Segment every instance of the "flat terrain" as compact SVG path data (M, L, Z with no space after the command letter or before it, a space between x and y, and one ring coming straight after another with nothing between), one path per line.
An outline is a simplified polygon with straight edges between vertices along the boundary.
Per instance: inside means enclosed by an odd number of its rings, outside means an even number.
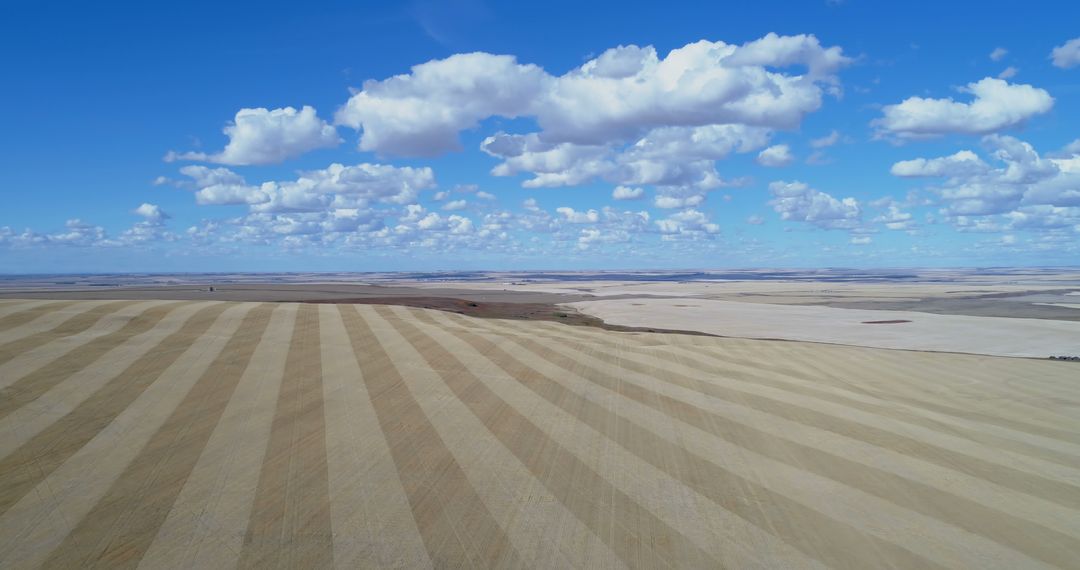
M0 300L0 568L542 567L553 568L1080 568L1080 365L1066 362L641 332L616 332L545 321L482 319L437 310L387 305L150 300L35 300ZM861 325L870 329L909 326L896 323Z

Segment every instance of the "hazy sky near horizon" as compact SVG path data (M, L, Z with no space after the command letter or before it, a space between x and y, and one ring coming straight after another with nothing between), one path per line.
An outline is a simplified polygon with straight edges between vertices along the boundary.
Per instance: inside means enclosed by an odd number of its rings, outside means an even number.
M6 80L0 94L7 115L0 133L0 273L127 271L211 271L888 266L1074 265L1080 263L1080 4L1073 2L872 2L868 0L745 3L505 2L474 0L395 2L71 2L14 0L0 4L0 42Z

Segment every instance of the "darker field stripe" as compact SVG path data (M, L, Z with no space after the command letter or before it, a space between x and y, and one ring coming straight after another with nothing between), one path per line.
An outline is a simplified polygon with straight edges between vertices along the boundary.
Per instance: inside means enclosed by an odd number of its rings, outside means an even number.
M269 320L273 305L261 305L246 314L236 333L228 339L223 349L162 425L86 516L81 520L45 564L46 568L71 568L135 566L149 547L191 472L225 408Z
M808 471L941 521L958 527L1052 564L1065 567L1080 551L1080 540L1040 524L1023 520L1004 512L888 471L867 466L826 451L779 437L691 404L627 382L621 382L617 376L569 358L527 339L516 339L511 342L578 377L651 408L669 417L689 424L732 444L802 470ZM594 355L614 367L619 367L620 358L606 352L602 355ZM897 502L896 496L913 499Z
M366 322L353 307L341 305L341 314L381 429L392 456L415 521L431 560L437 568L522 567L523 562L501 527L495 520L401 378L400 373ZM473 540L466 542L456 538L460 531Z
M679 351L678 355L656 352L648 354L660 360L701 368L703 373L726 373L750 380L757 384L768 386L795 394L810 396L831 403L890 418L910 425L922 427L945 435L964 438L975 443L1006 449L1016 453L1074 468L1080 463L1080 457L1027 442L1006 438L982 431L973 426L958 426L942 422L933 418L924 417L886 403L888 396L866 392L862 394L882 403L866 402L843 395L791 382L746 370L735 370L725 366L725 359L710 354L696 355L681 347L673 347ZM799 378L791 374L776 371L775 374L788 378ZM811 381L815 376L809 375L800 379Z
M238 566L242 568L330 568L333 564L333 546L325 439L325 429L318 306L302 303L298 310L286 361L276 409Z
M1010 489L1035 496L1073 508L1080 508L1080 487L1044 477L1015 468L997 464L937 446L932 443L805 407L696 378L664 369L619 358L618 368L636 372L707 395L791 420L799 423L863 441L869 444L897 451L905 455L986 480ZM581 347L567 342L567 348L587 354Z
M155 306L132 318L118 330L97 338L73 350L22 378L13 384L0 390L0 419L5 417L20 407L30 403L67 378L95 361L108 352L134 337L151 329L161 321L171 312L181 306L183 302L175 302L170 304Z
M609 483L593 469L551 438L541 429L503 400L482 382L476 379L460 359L416 326L394 315L386 307L375 307L376 311L394 327L425 359L432 370L436 371L450 389L506 448L513 453L561 504L610 547L620 559L630 567L663 567L689 556L702 567L719 568L720 563L628 496ZM644 544L636 528L649 528L649 544ZM491 358L486 352L478 351L484 357Z
M847 390L881 400L901 402L910 406L978 423L990 425L1073 444L1080 443L1080 434L1012 419L1000 417L972 410L965 410L935 402L894 394L884 395L851 385L835 386L841 390ZM793 378L805 377L806 369L796 369L763 359L750 359L734 355L728 352L721 356L708 352L701 355L717 361L737 364ZM583 336L580 332L567 330L567 335L579 340L606 346L617 346L617 343L602 337L600 331L591 338ZM645 344L641 337L625 333L604 331L606 334L627 335L619 337L625 343L638 345ZM464 316L452 313L446 313L454 320L467 328L474 327ZM1066 466L1075 465L1078 460L1051 450L1047 450L1059 459L1071 461ZM506 334L505 330L501 332L496 325L485 321L479 324L497 334ZM958 435L956 426L946 426L944 430L937 430L954 435ZM680 362L665 355L651 354L667 361ZM679 348L690 350L694 345L675 345ZM865 347L852 347L880 351L887 351L890 349L876 349ZM812 366L813 362L809 360L801 360L808 366ZM821 371L821 377L828 378L827 371ZM941 354L942 358L958 356L956 355ZM754 375L755 379L760 379L761 375ZM718 345L706 348L720 348ZM544 335L550 338L557 338L550 335ZM1044 448L1038 447L1041 454ZM739 339L750 341L755 339ZM736 374L744 374L741 370ZM562 325L569 329L573 327ZM931 429L937 429L927 425Z
M0 363L7 362L21 354L56 339L73 335L80 333L88 329L104 316L115 312L133 303L126 301L120 301L101 305L87 311L75 314L52 329L7 342L0 346Z
M25 324L51 312L62 310L78 302L76 301L54 301L43 305L39 305L20 310L0 318L0 331L4 331Z
M5 512L94 437L141 395L144 390L211 326L214 321L226 308L227 304L217 304L201 310L191 317L180 330L163 340L159 345L170 350L152 350L133 363L119 375L94 393L87 400L0 461L0 514Z
M1080 444L1080 433L1055 428L997 416L974 410L968 410L932 401L896 394L890 394L886 398L911 406L979 423L983 423L1024 433L1043 437L1073 444ZM880 399L884 397L875 391L857 386L849 386L848 389ZM1009 390L1017 390L1014 385ZM999 359L1004 357L986 357ZM1040 394L1042 398L1047 394Z
M863 402L838 394L786 381L748 370L735 370L730 367L729 362L757 369L773 370L775 374L788 378L814 379L814 375L798 376L785 369L771 366L764 360L760 365L741 358L726 358L709 353L691 354L691 347L675 346L678 354L655 351L647 353L651 358L680 365L691 365L701 368L703 374L719 375L725 373L735 377L795 394L811 396L830 403L885 416L910 425L926 428L948 436L960 437L982 445L990 445L1031 457L1069 467L1076 467L1080 457L1031 443L1005 438L969 427L954 426L886 405L881 395L868 393L864 394L884 403L878 404ZM484 328L504 337L530 340L526 335L508 335L486 322ZM611 341L598 339L592 346L619 349L619 345ZM582 345L574 343L573 348L579 352L583 350ZM1007 426L997 426L1018 431ZM455 321L461 318L454 314ZM843 390L851 388L837 388Z
M933 562L896 544L863 533L858 529L805 506L683 449L678 460L685 469L675 470L670 457L672 445L644 427L589 400L522 362L494 342L474 333L464 332L456 335L505 372L508 376L604 435L624 449L715 502L719 506L797 549L812 558L830 566L864 568L879 566L884 555L902 567L921 568L938 568ZM819 544L822 536L836 537L830 543L872 543L877 554L860 560L863 550L855 549L842 555L830 544ZM759 497L762 502L776 506L778 516L771 516L757 504L743 501L742 497ZM420 320L438 327L437 323L419 311L411 310ZM575 363L576 370L587 369L583 364ZM625 386L620 382L616 389L621 393ZM796 517L783 515L792 512Z

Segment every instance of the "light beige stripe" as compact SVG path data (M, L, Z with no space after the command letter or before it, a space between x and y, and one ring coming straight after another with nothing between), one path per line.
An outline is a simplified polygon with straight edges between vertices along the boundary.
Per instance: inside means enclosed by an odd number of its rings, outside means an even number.
M245 303L229 308L210 329L171 366L130 406L108 426L40 484L0 517L0 567L38 567L93 507L162 425L223 347L219 339L231 336L236 330L245 314L257 304Z
M563 446L614 486L697 546L730 568L825 568L820 562L807 557L785 542L740 518L620 446L611 444L606 436L560 408L537 396L494 364L489 354L478 358L476 349L457 336L454 331L412 320L436 342L452 353L463 356L461 360L471 373L519 413L527 416L557 443ZM578 379L562 383L566 388L622 415L625 411L615 396ZM559 368L555 374L566 379L567 373ZM550 370L554 367L545 362L544 367ZM429 311L436 319L438 311ZM678 561L671 562L678 568Z
M0 318L20 312L32 309L57 302L53 300L9 300L0 305Z
M682 422L674 423L672 417L632 400L619 397L617 403L611 401L615 396L609 392L602 394L577 388L568 378L578 376L575 372L554 364L511 342L500 344L505 351L559 383L608 409L618 409L620 414L666 441L671 446L705 458L724 458L723 468L838 521L845 521L866 533L899 545L946 566L990 568L1050 568L1040 562L1002 545L933 518L913 512L853 488L761 455L746 447L737 446ZM627 370L619 370L619 378L633 378L647 385L660 384L664 382ZM578 355L581 364L591 364L590 358Z
M371 568L375 567L426 568L432 566L422 538L416 526L408 500L399 480L395 465L379 424L339 310L354 310L350 305L321 304L319 308L320 338L326 422L326 445L335 568Z
M841 421L852 422L870 429L885 431L904 438L914 438L929 445L980 461L997 465L1009 471L1021 470L1040 477L1074 485L1080 481L1080 468L1074 469L1047 461L997 448L989 448L966 439L915 425L908 424L827 401L802 395L741 379L734 375L718 375L669 362L663 362L661 369L683 374L726 389L732 389L824 414ZM639 351L626 351L621 355L626 362L650 366ZM574 350L576 354L582 354L582 348L576 344L563 345Z
M970 500L992 509L1080 537L1080 527L1069 529L1080 516L1080 512L1040 498L1021 493L981 479L853 438L795 422L778 415L764 412L732 402L697 392L671 383L658 382L647 376L630 371L619 371L619 376L623 381L688 404L699 407L719 416L751 427L782 439L801 444L859 463L873 469L885 470L900 476ZM556 342L539 339L536 343L580 363L607 368L609 361L574 353ZM606 350L609 358L622 358L626 350ZM529 362L539 362L535 355L528 355ZM668 364L657 362L657 366Z
M87 312L96 307L114 302L104 300L102 301L87 301L47 312L28 322L12 328L0 331L0 345L5 344L35 334L48 331L53 329L74 316Z
M640 352L678 364L681 357L695 360L691 365L696 370L702 357L710 361L709 372L737 374L761 381L763 368L770 371L770 381L764 383L772 385L787 379L817 391L828 391L839 396L896 409L896 413L885 414L893 419L906 413L918 417L898 420L906 424L927 425L921 418L949 425L944 431L935 426L931 429L977 441L998 449L1002 446L1011 447L1021 454L1050 459L1044 455L1040 457L1038 449L1046 449L1075 457L1066 460L1055 455L1056 463L1068 465L1080 463L1080 446L1056 439L989 423L936 412L914 405L897 409L895 395L878 396L852 390L851 384L841 378L858 377L869 363L846 376L837 373L838 366L846 362L848 356L857 354L866 357L867 349L815 346L816 354L806 354L803 346L792 343L776 343L665 334L643 347L640 339L650 337L597 331L590 335L581 334L572 327L555 323L540 323L484 319L476 324L496 334L522 335L526 338L539 338L532 331L543 324L565 330L563 336L547 334L544 338L560 339L569 337L601 346L617 346L621 344L641 345ZM757 342L756 351L769 350L774 356L733 356L732 346L743 346L748 342ZM899 375L895 370L889 379L891 391L902 390L922 379ZM832 352L839 357L829 359L831 373L816 372L823 352ZM888 361L888 351L877 350L872 368L883 373L879 361ZM777 362L799 362L801 367L797 373ZM959 355L939 355L943 364L965 356ZM702 340L693 343L665 342L698 337ZM464 317L456 315L444 315L439 318L455 321ZM583 331L596 330L579 327Z
M922 354L921 358L932 358L935 375L911 375L909 353L905 351L875 350L854 347L809 345L798 343L772 343L775 357L761 364L764 369L795 374L811 370L824 382L844 384L848 388L873 394L885 393L889 402L937 410L949 415L976 419L981 422L1010 426L1025 433L1038 433L1067 441L1080 442L1080 431L1066 428L1073 417L1061 414L1067 407L1058 405L1033 407L1024 403L1035 393L1044 398L1076 398L1077 392L1067 392L1063 387L1076 384L1065 369L1053 367L1055 363L1012 358L951 354ZM725 357L754 366L760 359L750 341L729 339L725 344ZM988 391L999 391L1006 406L982 412L972 409L973 402L983 402ZM1016 381L984 382L989 377L1012 378ZM866 375L859 362L879 373ZM818 363L823 360L829 362L829 369L822 369ZM792 369L790 362L803 362L803 367Z
M129 321L147 310L159 306L174 303L176 301L148 301L134 303L108 315L104 315L94 326L78 334L58 339L36 348L0 365L0 389L10 386L29 374L58 359L69 352L98 338L121 329Z
M0 458L5 457L59 419L65 416L143 355L159 346L161 341L178 331L191 316L215 302L185 303L171 312L149 330L133 337L124 343L109 351L96 360L53 387L36 399L0 419L0 433L5 435L0 441Z
M237 565L254 499L280 389L297 310L297 304L281 304L275 311L219 422L168 516L140 564L140 568L233 568Z
M559 502L499 440L495 438L446 385L437 373L424 363L424 356L369 306L357 306L357 310L370 325L376 337L394 362L411 364L401 366L402 377L423 411L437 431L492 515L529 567L578 568L624 567L611 549ZM413 320L407 313L404 318Z
M982 424L998 425L1024 434L1036 434L1056 440L1080 443L1080 433L1068 418L1057 414L1058 405L1031 407L1033 395L1025 392L1030 388L1041 394L1035 400L1045 402L1047 398L1076 398L1059 388L1072 379L1054 368L1053 363L1021 359L951 354L921 354L920 358L932 359L935 374L927 376L910 374L911 361L903 351L875 350L842 346L812 347L819 352L811 352L808 347L791 343L774 343L775 358L761 363L746 342L729 342L719 356L723 359L785 375L812 375L823 383L866 395L883 397L894 405L900 404ZM1008 406L985 410L986 395L1000 394L999 404L1007 401ZM867 365L876 372L866 376ZM800 367L791 367L794 362L800 363ZM1018 381L1003 380L1011 376ZM991 382L994 377L1002 379Z
M1080 465L1080 445L992 424L950 415L911 405L897 406L895 400L890 400L888 394L872 395L838 387L819 380L820 374L797 375L789 373L769 372L774 380L771 384L779 382L808 388L823 394L819 397L827 398L831 395L874 406L897 409L904 413L948 426L952 432L970 436L978 440L978 434L985 434L1002 439L1073 456L1076 463ZM691 359L690 366L706 364L709 371L724 375L735 374L747 377L761 377L761 371L749 365L732 362L710 352L683 346L667 346L662 349L674 358L682 357ZM904 378L896 377L890 379L897 384L903 384ZM890 416L906 424L913 422ZM874 369L868 363L863 370ZM666 357L664 366L672 359ZM991 446L999 449L992 441ZM848 377L855 376L853 371Z

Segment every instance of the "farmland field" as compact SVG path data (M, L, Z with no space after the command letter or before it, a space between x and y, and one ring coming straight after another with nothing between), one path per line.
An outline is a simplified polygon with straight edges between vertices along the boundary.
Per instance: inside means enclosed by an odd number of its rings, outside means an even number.
M0 305L0 568L529 567L1080 568L1080 363L644 332L620 332L548 322L472 318L444 311L383 305L141 300L1 300Z

